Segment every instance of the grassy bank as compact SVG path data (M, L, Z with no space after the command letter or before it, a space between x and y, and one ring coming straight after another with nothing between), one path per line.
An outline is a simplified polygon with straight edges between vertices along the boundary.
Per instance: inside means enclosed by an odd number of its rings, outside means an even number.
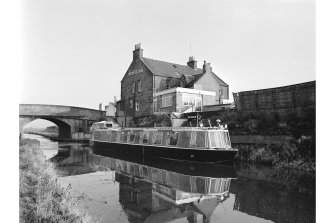
M249 162L256 163L268 164L280 169L285 169L285 168L298 170L299 171L305 173L315 172L315 137L302 137L297 140L293 140L289 142L282 144L261 145L257 144L246 144L248 145L239 144L233 145L233 147L239 149L237 160Z
M95 222L93 219L78 208L77 201L81 198L75 199L70 197L70 188L61 187L57 182L57 177L56 172L52 163L46 160L42 151L39 147L39 140L23 139L20 142L20 222Z

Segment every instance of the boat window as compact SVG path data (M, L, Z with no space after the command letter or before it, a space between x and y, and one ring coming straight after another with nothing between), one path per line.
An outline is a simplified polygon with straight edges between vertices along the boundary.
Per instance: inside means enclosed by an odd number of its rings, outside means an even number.
M106 141L110 141L112 136L112 131L108 131L107 134L107 136Z
M135 138L134 143L139 143L140 136L140 132L138 131L136 131L135 134Z
M163 134L163 145L169 145L170 139L170 132L165 131Z
M130 143L134 142L135 137L135 133L134 132L130 132L129 134L128 132L127 142L132 142Z
M196 181L196 177L192 176L190 178L191 192L193 193L197 193Z
M198 177L196 179L196 183L197 193L208 193L208 192L209 179L208 178Z
M177 145L179 132L170 132L169 146L170 145Z
M210 146L208 147L212 148L216 148L217 146L216 132L212 131L210 131L209 134L209 142Z
M144 166L143 165L141 177L146 178L149 176L148 168Z
M224 132L224 147L229 148L231 148L231 144L228 132Z
M172 186L178 187L178 178L176 173L171 172L167 172L167 179L166 177L167 181L167 185L170 186L171 186L174 187Z
M190 143L190 147L194 148L195 146L196 148L196 140L198 131L192 131L191 134Z
M198 131L197 136L196 143L196 147L208 147L207 144L207 132L205 131Z
M140 166L137 164L135 164L134 167L134 176L139 177L140 177Z
M128 133L126 137L126 142L130 142L130 135L132 134Z
M100 134L100 138L102 141L106 141L106 139L107 133L104 131L103 130Z
M128 167L129 174L134 175L135 171L134 168L134 164L133 163L129 163L129 169Z
M227 135L223 134L226 132L220 131L210 131L209 134L209 138L210 146L208 147L215 148L226 148L227 146L227 141L225 140L228 140Z
M100 132L99 131L95 131L93 134L93 136L95 140L99 140L100 138Z
M121 135L122 133L121 132L117 132L116 135L115 143L116 142L120 142L121 140Z
M190 146L191 131L182 131L179 133L178 144L177 142L178 147L187 148L191 147Z
M148 144L149 136L149 132L143 132L145 131L141 132L140 131L140 136L139 143Z
M116 133L114 130L111 134L111 139L110 140L111 142L115 142L116 140Z
M113 127L113 124L106 124L106 127L111 128Z
M162 170L157 169L153 168L151 170L152 179L154 182L163 183L163 179Z
M150 130L148 140L148 144L152 144L152 138L153 132L151 131Z
M122 171L123 173L127 173L127 164L128 163L124 162L122 164Z
M163 140L163 132L153 132L152 139L152 144L154 144L161 145Z
M128 132L123 132L123 135L122 142L127 142L127 138Z
M209 192L212 193L220 193L221 181L221 179L219 178L213 178L211 179L210 180L210 185Z

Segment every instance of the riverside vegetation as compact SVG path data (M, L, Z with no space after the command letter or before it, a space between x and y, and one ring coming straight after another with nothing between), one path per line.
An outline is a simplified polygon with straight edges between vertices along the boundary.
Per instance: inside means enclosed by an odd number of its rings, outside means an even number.
M39 147L39 141L30 139L20 139L20 190L19 194L20 216L20 222L72 222L77 223L81 222L85 223L96 222L93 218L88 215L79 208L77 202L80 198L74 198L70 196L71 187L63 188L57 181L56 171L53 164L45 159L43 152Z
M234 110L226 110L211 112L207 112L201 113L204 124L208 127L208 119L214 125L219 118L222 124L227 124L229 129L230 135L253 135L274 136L283 135L292 136L292 140L277 144L264 145L260 144L234 144L233 147L239 149L237 160L256 163L269 164L278 168L286 168L295 169L304 173L312 173L315 171L316 151L315 122L316 124L315 113L315 109L305 109L300 111L272 112L264 112L260 111L254 112L242 112ZM191 126L196 126L196 121L191 122ZM189 115L197 115L195 113ZM184 124L189 125L189 123Z

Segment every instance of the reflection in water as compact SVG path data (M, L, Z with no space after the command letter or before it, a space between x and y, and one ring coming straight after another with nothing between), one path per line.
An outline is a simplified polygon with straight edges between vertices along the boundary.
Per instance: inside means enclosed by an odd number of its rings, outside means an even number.
M59 148L58 142L54 142L49 140L49 139L39 135L31 134L24 133L23 136L24 138L35 139L39 141L40 143L40 148L41 148L43 152L46 157L46 159L49 159L57 155L58 151L58 146Z
M259 217L276 222L315 222L315 176L304 176L298 175L292 171L286 170L274 170L270 168L247 165L242 165L237 168L238 179L231 184L231 193L238 195L233 209L250 215Z
M93 208L87 210L93 215L109 215L100 222L114 222L113 216L119 215L117 222L203 222L235 222L315 222L315 176L302 176L289 170L280 171L275 169L262 166L248 165L238 165L234 168L228 166L212 165L198 165L179 162L169 162L162 160L155 160L137 159L128 154L121 154L111 157L105 157L93 154L91 148L84 144L72 143L57 143L58 154L50 160L56 163L61 176L74 176L67 179L74 187L78 182L82 182L78 186L79 196L83 193L90 194L84 189L93 184L91 196L86 202L94 202L90 204L86 203L82 206ZM99 179L99 173L93 173L95 165L108 167L114 177L104 178ZM54 142L47 143L47 139L43 139L41 146L47 149L54 148ZM118 215L119 210L123 210L122 214ZM102 214L107 212L112 214Z
M197 217L199 214L204 222L210 222L211 216L216 207L229 197L229 187L232 178L227 177L225 172L221 171L222 175L226 176L225 178L219 177L212 177L196 175L188 175L178 172L173 172L166 169L162 169L118 159L103 157L96 155L91 155L92 161L95 165L102 165L116 171L115 176L116 181L120 183L119 190L119 201L130 222L165 222L181 218L186 218L188 222L197 222ZM207 170L212 166L215 171L216 165L207 164ZM179 163L179 166L188 165L190 164ZM232 175L234 178L235 174L233 171ZM182 170L187 168L180 168Z
M59 147L59 151L57 155L50 159L50 161L54 162L57 166L57 171L59 176L66 176L84 174L94 172L92 168L89 164L89 155L91 153L91 149L88 145L84 144L78 144L73 143L69 144L64 144Z

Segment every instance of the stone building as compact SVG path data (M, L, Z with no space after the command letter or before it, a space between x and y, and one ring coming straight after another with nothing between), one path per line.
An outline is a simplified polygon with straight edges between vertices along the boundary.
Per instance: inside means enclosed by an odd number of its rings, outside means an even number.
M194 57L190 57L187 65L183 65L162 61L147 58L143 57L143 50L138 43L133 52L133 59L121 82L121 99L117 104L117 118L119 123L123 126L133 126L139 123L143 118L151 115L157 112L164 112L164 113L192 111L201 111L202 107L206 105L220 104L224 100L229 99L229 86L216 75L212 70L210 64L205 61L201 69L197 67L197 62Z

